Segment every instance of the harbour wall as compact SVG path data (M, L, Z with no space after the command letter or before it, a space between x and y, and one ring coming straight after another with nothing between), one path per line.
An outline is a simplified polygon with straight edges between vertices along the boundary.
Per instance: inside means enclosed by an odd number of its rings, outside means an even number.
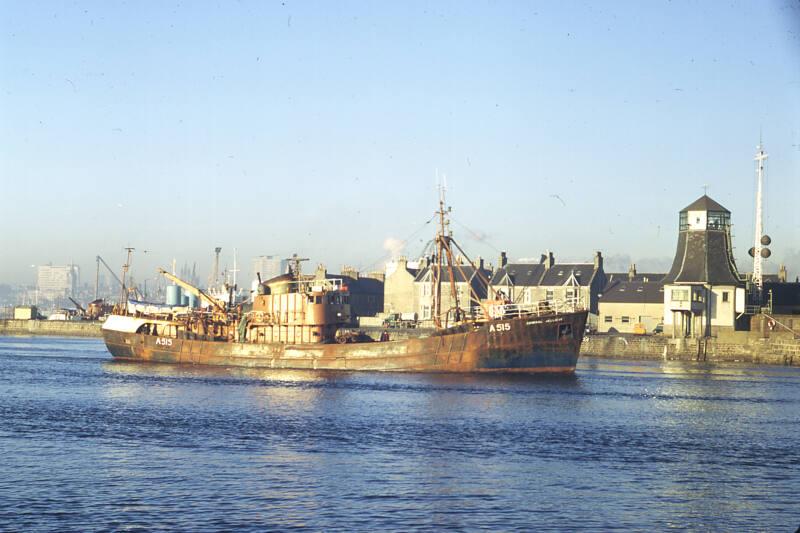
M101 328L102 322L96 321L70 321L26 320L7 319L5 320L0 320L0 335L37 335L60 336L101 337Z
M585 335L581 348L581 355L605 358L640 360L671 360L716 363L737 363L800 366L800 340L787 332L772 332L766 335L759 331L726 331L717 333L716 337L704 339L674 339L659 335L605 334ZM419 329L364 327L359 329L377 341L382 331L388 331L391 340L400 340L431 333L431 329Z
M800 340L789 333L783 334L774 333L767 337L762 336L760 332L732 331L711 338L691 339L675 339L662 336L648 335L588 335L584 338L581 349L581 355L600 357L639 360L661 360L690 361L716 363L737 363L800 366Z

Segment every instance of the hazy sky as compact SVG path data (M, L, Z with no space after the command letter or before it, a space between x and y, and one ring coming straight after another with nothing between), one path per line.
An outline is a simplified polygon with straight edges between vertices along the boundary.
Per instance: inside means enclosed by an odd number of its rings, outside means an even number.
M471 253L494 259L501 248L513 258L532 257L550 248L558 259L590 260L594 250L647 264L671 259L676 245L678 211L707 191L732 212L739 269L750 269L743 258L753 239L754 151L761 131L769 153L765 225L774 242L770 271L781 260L790 261L790 276L800 274L800 12L799 2L293 2L0 2L0 281L33 282L33 264L77 262L91 280L97 253L114 265L122 264L124 245L150 250L133 261L139 278L154 276L155 265L194 260L207 273L215 246L222 246L225 264L236 247L242 262L257 254L303 255L337 270L342 263L375 270L387 259L386 241L414 236L406 252L415 256L434 229L424 225L436 207L436 173L446 174L456 236Z

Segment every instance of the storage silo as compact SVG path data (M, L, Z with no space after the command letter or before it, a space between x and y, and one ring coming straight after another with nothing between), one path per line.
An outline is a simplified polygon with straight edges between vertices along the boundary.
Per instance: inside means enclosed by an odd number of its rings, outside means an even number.
M166 287L166 304L170 306L177 306L181 305L182 301L182 291L180 287L175 285L171 285Z

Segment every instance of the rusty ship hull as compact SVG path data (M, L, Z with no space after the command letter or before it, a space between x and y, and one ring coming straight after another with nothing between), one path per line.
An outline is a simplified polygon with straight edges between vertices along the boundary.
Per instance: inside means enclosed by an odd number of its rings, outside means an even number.
M145 334L103 329L103 335L108 349L116 360L202 365L237 366L259 368L359 371L437 372L492 372L571 373L575 370L587 316L586 310L547 316L531 316L488 321L469 331L447 330L425 337L391 341L342 344L245 343L178 338L168 338Z

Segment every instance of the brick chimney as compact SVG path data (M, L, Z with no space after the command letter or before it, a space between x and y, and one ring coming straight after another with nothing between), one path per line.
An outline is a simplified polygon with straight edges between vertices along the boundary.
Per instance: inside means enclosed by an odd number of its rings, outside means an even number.
M498 263L498 268L504 268L507 264L507 255L505 251L502 251L499 258Z
M602 270L603 268L603 259L602 255L600 251L596 251L595 255L594 256L594 265L596 270Z
M546 255L542 255L542 261L541 261L544 265L545 266L545 270L548 270L554 266L555 262L553 253L547 250Z
M629 267L628 274L628 279L629 281L633 281L637 273L636 270L636 265L632 263Z
M356 279L360 278L359 277L359 273L354 267L350 266L342 266L341 273L344 276L350 277Z

